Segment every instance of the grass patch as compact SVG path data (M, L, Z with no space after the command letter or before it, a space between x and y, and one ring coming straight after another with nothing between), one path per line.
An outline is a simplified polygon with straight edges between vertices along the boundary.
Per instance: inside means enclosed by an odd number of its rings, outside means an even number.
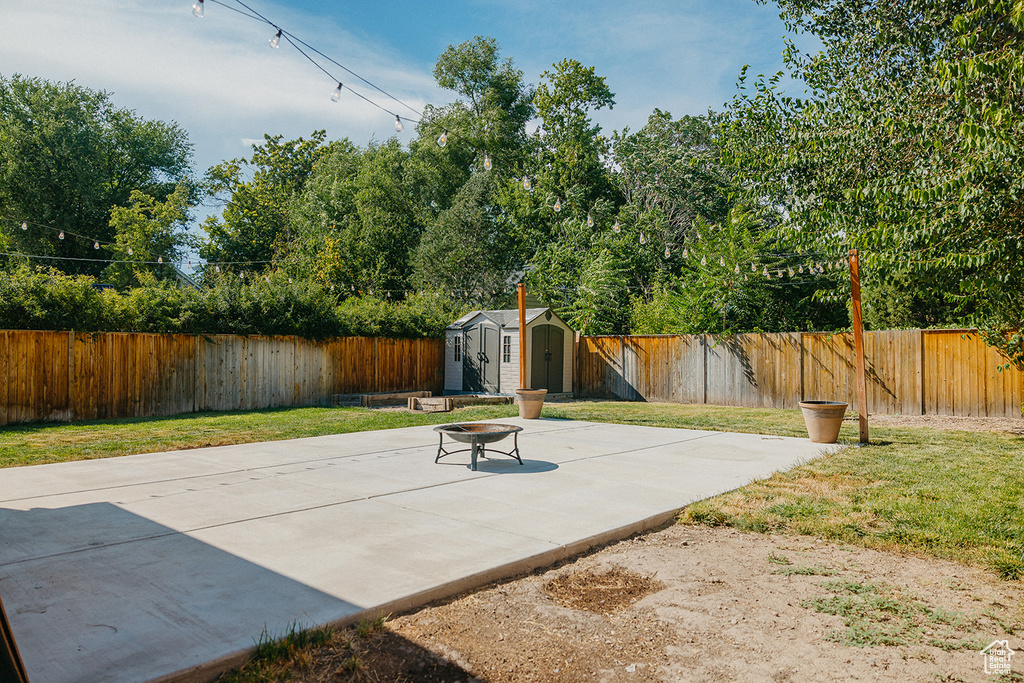
M223 413L199 413L167 417L136 418L66 424L38 423L27 425L11 425L0 428L0 467L6 467L112 457L143 453L278 440L414 426L510 417L518 413L515 405L466 407L449 413L415 413L357 408L295 408Z
M308 671L315 661L315 654L319 649L333 645L341 635L329 627L303 629L297 624L293 624L285 635L277 637L270 634L264 629L256 642L256 650L251 660L243 667L228 673L217 679L219 683L270 683L286 680L292 677L294 673Z
M787 566L770 572L773 574L786 576L799 575L812 575L829 576L836 575L836 571L820 565L811 565L809 566Z
M846 645L860 647L879 645L897 646L926 644L948 650L979 649L985 645L979 641L967 640L964 636L975 625L961 613L932 608L918 599L882 582L867 583L845 580L835 580L820 584L831 595L819 596L803 602L801 606L823 613L838 616L843 620L845 630L828 632L824 639Z

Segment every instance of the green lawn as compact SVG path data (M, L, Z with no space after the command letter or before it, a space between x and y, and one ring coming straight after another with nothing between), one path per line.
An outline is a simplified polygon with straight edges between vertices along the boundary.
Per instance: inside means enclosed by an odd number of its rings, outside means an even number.
M1002 434L877 427L871 429L872 445L865 447L850 446L837 453L689 507L680 515L684 522L734 526L745 530L801 533L858 545L902 552L915 552L991 567L1006 579L1024 579L1024 437ZM0 430L0 466L16 466L229 444L513 416L516 406L483 406L457 410L452 413L421 414L353 408L303 408L53 425L9 426ZM543 412L546 417L656 426L806 436L799 411L597 401L547 404ZM844 425L840 441L851 444L856 440L856 422Z

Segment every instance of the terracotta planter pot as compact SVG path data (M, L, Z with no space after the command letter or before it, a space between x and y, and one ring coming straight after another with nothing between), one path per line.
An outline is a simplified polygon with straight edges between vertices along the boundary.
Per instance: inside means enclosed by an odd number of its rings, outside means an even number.
M811 441L817 443L836 443L848 404L841 402L807 400L799 403Z
M536 419L540 417L543 404L547 389L536 390L528 389L516 389L517 399L520 417L526 419Z

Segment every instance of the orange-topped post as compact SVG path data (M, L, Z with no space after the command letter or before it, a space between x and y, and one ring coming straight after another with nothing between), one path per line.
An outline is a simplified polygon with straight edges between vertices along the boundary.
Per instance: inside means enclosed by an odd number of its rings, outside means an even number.
M517 288L518 300L519 342L519 388L527 388L526 381L526 292L524 283L519 283Z
M859 263L858 250L852 248L849 252L849 262L851 278L852 312L856 362L860 443L867 444L869 440L868 427L868 413L866 379L866 366L864 350Z

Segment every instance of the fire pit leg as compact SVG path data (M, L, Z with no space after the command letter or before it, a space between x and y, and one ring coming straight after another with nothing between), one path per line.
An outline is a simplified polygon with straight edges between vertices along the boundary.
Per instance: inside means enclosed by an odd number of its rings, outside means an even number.
M474 438L471 443L471 471L477 471L477 467L478 453L481 447L481 445Z

